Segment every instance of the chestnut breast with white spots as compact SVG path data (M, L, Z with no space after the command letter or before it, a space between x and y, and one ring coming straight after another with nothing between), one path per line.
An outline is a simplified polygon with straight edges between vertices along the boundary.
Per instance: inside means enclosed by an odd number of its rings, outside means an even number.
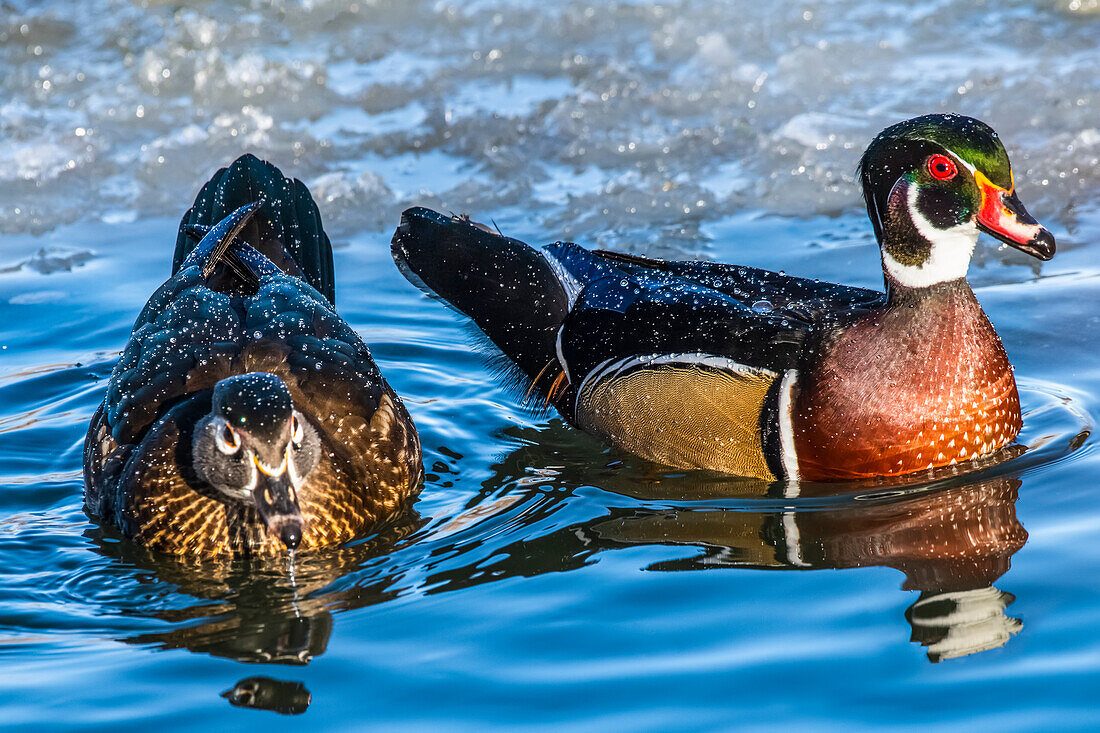
M824 344L817 365L800 386L792 417L800 476L807 480L825 480L901 474L961 462L994 452L1013 440L1022 426L1019 401L1011 366L1000 340L965 281L961 280L893 298L890 305L868 315Z

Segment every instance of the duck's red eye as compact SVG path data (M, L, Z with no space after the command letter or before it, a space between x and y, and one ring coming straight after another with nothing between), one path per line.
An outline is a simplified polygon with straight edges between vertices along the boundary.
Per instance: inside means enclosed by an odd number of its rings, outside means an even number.
M943 155L937 154L931 156L927 162L927 168L930 175L936 180L945 181L954 178L957 173L957 167L953 160Z

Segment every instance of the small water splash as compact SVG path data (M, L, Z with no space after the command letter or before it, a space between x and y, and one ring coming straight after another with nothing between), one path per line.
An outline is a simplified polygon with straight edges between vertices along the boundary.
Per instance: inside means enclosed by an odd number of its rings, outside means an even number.
M299 604L299 590L296 575L297 570L296 563L296 559L297 549L289 549L287 556L287 569L289 581L292 592L292 597L291 602L296 617L301 619L301 610Z

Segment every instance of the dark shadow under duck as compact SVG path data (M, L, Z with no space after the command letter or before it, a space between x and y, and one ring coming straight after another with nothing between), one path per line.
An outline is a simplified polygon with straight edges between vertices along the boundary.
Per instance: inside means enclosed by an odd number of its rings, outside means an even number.
M861 159L860 174L866 204L880 247L886 287L881 293L742 266L705 262L673 262L599 251L559 242L538 250L468 220L419 208L406 211L393 239L393 256L407 277L468 315L508 359L519 380L571 423L641 457L671 466L710 469L767 480L844 480L905 474L985 457L1010 444L1021 428L1019 398L1004 348L965 279L979 230L1044 261L1054 256L1054 238L1028 214L1016 195L1008 156L996 133L981 121L956 115L928 115L896 124L878 135Z
M337 545L359 536L401 511L418 489L422 473L419 439L406 409L379 372L366 345L334 309L332 252L315 203L305 185L249 154L213 175L181 222L171 278L154 293L137 320L130 339L112 373L106 394L89 427L84 453L85 511L114 526L144 546L181 555L274 555L290 549Z

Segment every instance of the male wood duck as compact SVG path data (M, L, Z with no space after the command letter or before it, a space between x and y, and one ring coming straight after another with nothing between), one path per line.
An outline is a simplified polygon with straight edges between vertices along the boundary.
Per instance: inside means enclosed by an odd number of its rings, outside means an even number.
M334 309L332 251L314 201L301 181L286 179L276 167L247 154L213 176L181 223L171 278L154 293L135 323L132 335L110 377L107 392L89 427L84 449L85 509L147 547L182 555L268 555L341 543L359 536L400 511L417 490L422 472L419 439L408 413L375 364L366 345Z
M841 480L904 474L966 461L997 451L1015 438L1022 423L1013 371L1001 343L965 279L979 229L1043 261L1054 256L1055 239L1030 216L1016 196L1008 155L994 130L976 119L936 113L894 124L875 138L859 163L859 177L882 257L885 293L726 264L664 261L555 243L538 250L469 221L420 208L406 210L393 239L393 256L408 277L465 313L509 359L521 379L573 424L645 458L676 467L710 469L768 480Z

